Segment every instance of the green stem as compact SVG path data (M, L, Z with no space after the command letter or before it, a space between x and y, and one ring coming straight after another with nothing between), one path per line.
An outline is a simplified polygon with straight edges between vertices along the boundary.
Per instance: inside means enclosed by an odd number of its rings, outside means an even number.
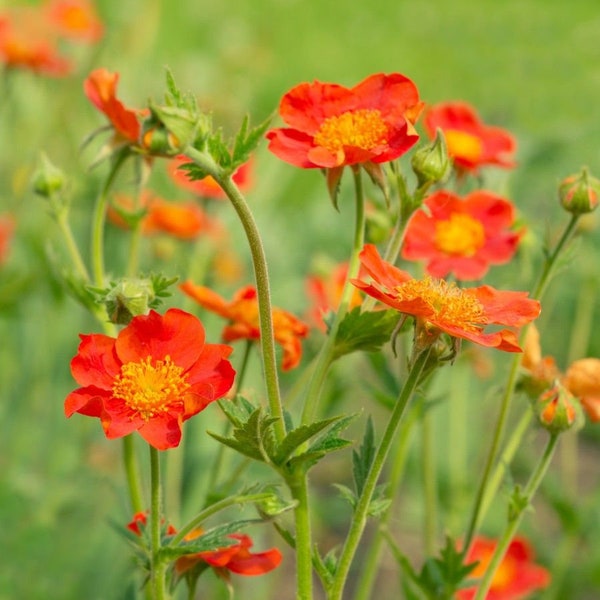
M92 255L92 261L95 285L99 287L104 287L105 268L104 267L104 229L108 199L108 194L113 183L119 171L125 160L129 156L129 152L126 148L117 155L112 163L110 171L106 180L98 196L94 210L93 216L91 237Z
M502 439L517 379L522 354L514 354L504 394L501 403L500 410L490 448L487 457L482 478L476 496L464 543L463 552L467 554L478 526L482 518L482 503ZM534 299L541 299L556 264L558 256L574 232L579 215L572 215L570 220L552 254L548 256L532 297ZM521 330L521 338L523 338L527 327Z
M355 192L355 202L356 208L355 225L352 248L348 266L348 273L342 294L339 306L325 341L320 350L306 396L302 418L302 423L306 424L314 421L320 396L327 373L334 359L333 353L335 346L335 339L341 322L347 313L352 296L356 288L351 284L350 279L357 277L360 266L359 254L364 245L365 218L364 203L364 193L361 172L361 168L353 169Z
M287 481L292 495L297 504L294 510L295 528L296 572L296 600L311 600L313 596L312 575L312 540L306 471L302 468L296 476L292 475Z
M187 147L185 154L214 178L228 196L238 216L246 234L250 249L254 270L257 290L260 331L260 340L262 352L264 375L268 400L271 413L277 420L274 425L275 431L279 440L283 439L286 432L279 387L274 339L269 278L266 258L260 234L253 216L242 194L229 175L225 175L222 170L208 154L200 152L192 147Z
M422 461L424 504L424 545L425 551L428 556L433 556L436 549L437 519L437 498L434 443L433 421L431 411L427 410L423 417L422 426Z
M141 485L136 459L133 435L128 435L123 437L122 449L123 451L123 459L128 487L131 506L134 513L141 512L145 509L142 498Z
M166 565L160 556L161 546L161 501L160 460L158 450L149 445L150 453L151 487L151 510L150 514L151 538L151 564L150 583L154 600L166 600L165 586L166 582Z
M86 267L80 253L68 221L66 210L62 210L58 209L55 213L56 220L63 235L70 256L76 270L84 281L88 282L90 278Z
M404 414L405 409L419 382L424 367L429 357L430 348L427 349L418 354L412 365L377 450L365 481L364 486L356 506L348 535L339 559L333 583L330 591L329 600L341 600L346 580L358 545L365 527L372 497L383 468L389 450L396 436L397 429Z
M560 435L555 433L550 435L549 441L539 462L531 476L519 501L518 506L513 506L514 513L510 516L509 521L502 536L499 540L491 559L481 580L474 600L484 600L492 583L496 571L504 557L509 546L520 524L523 514L530 504L532 499L543 479L553 456L559 436Z
M227 498L215 503L202 511L180 530L170 541L169 546L176 547L185 537L189 533L196 529L206 520L213 515L223 510L232 506L258 502L272 498L272 493L258 493L250 495L238 495Z

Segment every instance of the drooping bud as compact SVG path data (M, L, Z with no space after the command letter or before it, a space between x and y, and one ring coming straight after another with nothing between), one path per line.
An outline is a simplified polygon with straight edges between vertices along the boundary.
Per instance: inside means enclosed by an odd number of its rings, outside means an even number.
M436 136L434 140L426 146L417 150L412 157L411 164L412 168L418 179L419 186L429 183L443 182L447 177L451 170L451 162L448 155L447 146L443 132L438 128L436 132Z
M151 303L155 297L155 291L151 280L145 279L123 279L111 286L104 298L104 301L110 321L117 324L128 324L134 316L144 315L149 312Z
M33 175L32 180L32 184L34 192L46 198L50 198L55 196L63 190L66 184L66 177L63 172L50 161L46 155L42 153L40 160L40 165Z
M598 206L598 198L600 194L600 180L590 175L587 168L583 167L580 173L565 178L559 185L558 191L561 204L568 212L578 215L592 212Z
M571 428L577 423L579 414L579 409L576 398L559 382L555 382L553 386L549 388L539 396L537 400L534 400L533 407L536 414L541 425L551 433L557 434Z

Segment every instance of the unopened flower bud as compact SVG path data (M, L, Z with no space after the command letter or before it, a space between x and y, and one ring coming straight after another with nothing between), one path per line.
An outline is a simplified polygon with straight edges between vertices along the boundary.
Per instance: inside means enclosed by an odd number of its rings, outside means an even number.
M141 138L141 144L145 151L154 156L162 156L171 157L176 155L181 151L180 144L176 136L167 129L160 123L150 118L143 126Z
M113 286L106 294L104 300L110 321L117 324L128 324L134 316L144 315L149 312L151 302L155 297L155 293L153 285L151 281L146 279L122 279Z
M45 154L42 154L39 167L32 177L32 183L35 193L47 198L53 197L63 189L66 183L66 178L63 172L51 162Z
M541 425L551 433L559 433L571 428L578 421L578 411L577 402L574 396L561 384L557 382L543 393L534 402L534 409Z
M561 205L569 212L576 215L592 212L598 206L598 197L600 193L600 180L590 175L587 169L583 168L579 174L573 175L566 178L560 183L558 190Z
M416 175L420 186L426 183L435 183L444 181L451 171L451 162L449 158L445 139L442 131L438 129L434 140L426 146L417 150L414 154L411 161L412 168Z

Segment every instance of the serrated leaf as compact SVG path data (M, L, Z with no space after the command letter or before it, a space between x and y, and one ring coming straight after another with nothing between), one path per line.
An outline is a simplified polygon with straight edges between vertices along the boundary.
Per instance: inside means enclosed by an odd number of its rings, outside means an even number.
M343 431L357 418L359 413L352 413L354 414L344 416L336 421L323 436L310 447L309 451L321 451L326 453L330 451L337 450L352 443L352 442L339 437L339 434Z
M376 487L368 508L367 515L374 517L378 517L387 510L391 503L391 499L389 496L389 486L387 482Z
M259 143L263 138L270 124L272 117L270 116L256 127L249 129L249 119L247 115L243 121L239 131L236 136L231 154L232 160L232 171L244 163L249 159L251 153L255 150Z
M207 430L208 434L216 440L225 445L235 450L241 454L258 461L263 461L264 458L260 450L241 441L232 438L228 438Z
M289 432L279 444L273 457L273 462L277 465L281 465L285 463L299 447L333 423L340 420L342 417L337 416L307 425L303 425Z
M371 417L368 418L365 430L362 445L352 453L353 475L356 493L357 497L361 495L375 455L374 430Z
M346 486L342 484L334 483L333 486L339 491L342 498L348 502L354 510L358 501L357 497L353 490Z
M218 404L228 420L236 427L240 427L247 422L250 416L258 408L242 396L237 396L234 401L228 400L219 400Z
M399 313L394 310L388 310L361 312L360 307L356 307L346 315L340 324L336 337L333 353L334 359L359 350L369 352L378 352L384 344L389 341L400 317Z

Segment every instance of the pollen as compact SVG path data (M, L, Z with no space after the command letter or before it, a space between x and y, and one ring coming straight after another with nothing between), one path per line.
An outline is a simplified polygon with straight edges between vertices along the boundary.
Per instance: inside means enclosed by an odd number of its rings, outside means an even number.
M361 109L345 112L338 116L333 116L324 120L314 138L314 143L325 148L331 152L336 152L346 147L352 147L364 150L370 150L387 143L388 127L383 119L379 110L373 109Z
M186 379L187 375L183 373L183 368L174 364L169 355L163 360L153 361L149 355L145 360L138 362L130 362L123 365L120 373L115 379L113 387L113 396L123 400L130 410L138 413L146 421L160 414L168 411L182 404L184 395L190 386Z
M447 254L468 257L472 256L485 244L485 231L481 222L466 214L459 213L455 213L451 215L450 219L437 222L434 235L434 242L437 249Z
M483 151L482 144L479 138L463 131L449 129L444 132L449 155L457 157L473 162L479 162Z
M395 290L397 299L401 301L422 300L431 308L431 315L422 315L427 320L431 319L444 324L462 328L467 331L476 331L486 320L484 308L477 298L457 286L444 280L427 277L420 280L414 279L397 286Z

